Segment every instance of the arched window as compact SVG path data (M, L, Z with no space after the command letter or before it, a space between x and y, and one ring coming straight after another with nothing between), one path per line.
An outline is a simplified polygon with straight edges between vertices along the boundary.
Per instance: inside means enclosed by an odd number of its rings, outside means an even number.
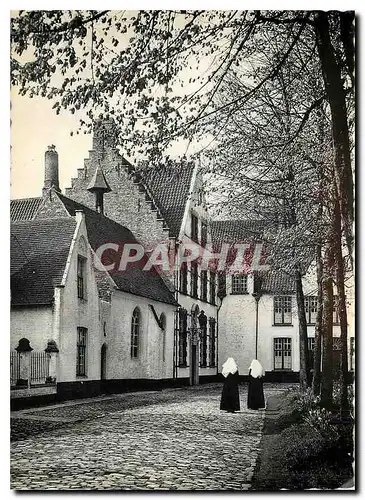
M160 324L162 332L162 358L164 362L165 360L166 340L166 317L164 313L162 313L160 317Z
M140 331L141 323L141 315L140 311L138 307L136 307L133 312L131 326L131 358L137 358L139 354Z

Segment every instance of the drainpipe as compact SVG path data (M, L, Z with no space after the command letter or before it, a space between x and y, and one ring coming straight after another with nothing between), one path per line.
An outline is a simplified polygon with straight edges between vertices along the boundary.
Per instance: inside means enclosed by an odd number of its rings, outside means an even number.
M174 313L174 324L173 347L173 379L178 379L178 369L177 365L178 361L178 340L179 318L179 306L178 306ZM173 262L169 264L174 266L174 284L175 294L174 294L176 302L179 304L179 278L180 280L179 271L179 262L177 262L177 258L179 247L179 242L174 238L172 241L173 249L174 253L173 258Z
M252 294L255 300L256 304L256 311L255 332L255 359L258 359L258 336L259 316L259 302L261 298L262 294L261 287L262 281L260 277L256 275L254 275L254 290Z
M261 296L257 294L253 293L254 299L255 297L256 307L256 312L255 331L255 359L259 358L258 357L258 324L259 318L258 313L259 307L259 303Z
M216 374L218 377L219 372L218 361L219 343L219 312L223 302L223 298L221 299L218 297L217 297L220 302L220 304L218 308L217 309L216 331L216 359L217 361Z

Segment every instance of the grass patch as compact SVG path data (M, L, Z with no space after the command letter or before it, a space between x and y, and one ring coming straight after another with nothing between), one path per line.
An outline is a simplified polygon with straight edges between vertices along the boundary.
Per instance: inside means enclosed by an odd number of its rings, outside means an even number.
M261 444L261 452L253 478L252 489L258 491L273 491L283 489L299 491L312 488L321 489L335 489L340 487L353 476L352 465L352 459L353 439L352 434L353 424L340 422L336 415L323 412L318 406L318 402L308 394L301 395L294 389L281 395L269 398Z

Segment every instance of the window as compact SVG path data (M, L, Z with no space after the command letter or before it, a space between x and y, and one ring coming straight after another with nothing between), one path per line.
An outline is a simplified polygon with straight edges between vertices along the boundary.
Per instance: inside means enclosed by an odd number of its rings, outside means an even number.
M198 218L196 215L192 214L191 215L191 239L196 242L198 242Z
M313 369L314 367L314 358L315 342L315 338L313 337L308 337L308 346L309 364L309 369Z
M138 358L139 352L140 333L141 319L140 310L136 307L133 312L131 326L131 358Z
M180 309L179 314L179 367L187 367L187 311L184 309Z
M291 338L274 338L274 370L292 370L292 345Z
M247 290L247 275L233 275L232 278L232 294L244 294L248 293Z
M278 296L274 298L274 325L292 325L292 296Z
M200 349L199 354L200 352L200 367L206 367L207 365L207 327L206 322L201 328Z
M77 267L77 282L78 298L83 299L85 298L86 294L86 278L85 274L86 266L86 259L78 254Z
M207 243L207 224L204 222L202 222L201 229L201 246L205 248L205 247Z
M76 376L86 376L86 366L87 344L87 328L81 327L77 327L77 348L76 371Z
M315 347L315 338L313 337L308 337L308 350L310 351L314 351Z
M183 263L181 268L180 271L180 292L186 294L187 294L187 268L186 263Z
M350 371L353 371L355 368L355 339L356 338L352 337L350 339Z
M216 274L214 271L210 271L210 283L209 281L210 294L209 301L213 304L215 304L216 288L216 284L215 282L216 278Z
M305 297L304 298L304 303L305 307L306 319L308 325L315 324L316 322L317 313L318 301L316 296L307 296Z
M191 262L191 296L197 298L198 294L198 269L197 262L195 261L193 262Z
M104 337L107 335L106 330L106 323L104 320L103 327L103 333Z
M338 306L338 298L337 296L333 296L333 324L335 325L339 325L339 321Z
M215 333L216 335L216 330L215 326L216 322L214 318L210 318L209 321L209 364L212 368L216 366L216 338Z
M208 280L207 271L205 270L203 271L201 271L201 300L203 301L207 301L207 288Z

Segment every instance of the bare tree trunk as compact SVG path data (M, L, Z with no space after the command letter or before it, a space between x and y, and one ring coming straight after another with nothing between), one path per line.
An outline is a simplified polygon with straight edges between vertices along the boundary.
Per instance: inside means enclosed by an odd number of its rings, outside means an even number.
M335 201L335 217L334 221L335 231L335 240L334 251L336 270L336 283L338 299L338 312L340 323L340 343L341 347L340 376L341 404L341 411L345 416L349 410L347 383L348 375L348 352L347 343L348 337L346 299L344 283L345 279L344 259L343 259L341 243L341 220L340 207L337 198Z
M308 348L307 325L305 311L304 297L302 283L302 277L299 269L296 269L295 275L296 287L296 294L299 325L300 356L300 386L303 391L308 387L309 383L309 357Z
M322 248L321 244L316 246L316 259L317 281L317 286L318 290L317 297L317 313L315 329L314 363L312 386L314 395L318 396L320 394L321 380L322 343L323 329L323 271Z
M343 85L340 66L337 62L334 48L332 43L330 34L329 13L319 11L316 18L315 24L317 45L327 96L331 111L332 125L332 134L334 143L335 157L335 174L342 221L344 228L345 236L351 260L352 262L353 238L352 234L353 214L353 180L352 175L348 125L345 92Z
M322 369L321 392L321 400L322 406L329 409L332 407L333 389L333 242L331 237L326 244L323 266L324 275L323 278L323 352Z

